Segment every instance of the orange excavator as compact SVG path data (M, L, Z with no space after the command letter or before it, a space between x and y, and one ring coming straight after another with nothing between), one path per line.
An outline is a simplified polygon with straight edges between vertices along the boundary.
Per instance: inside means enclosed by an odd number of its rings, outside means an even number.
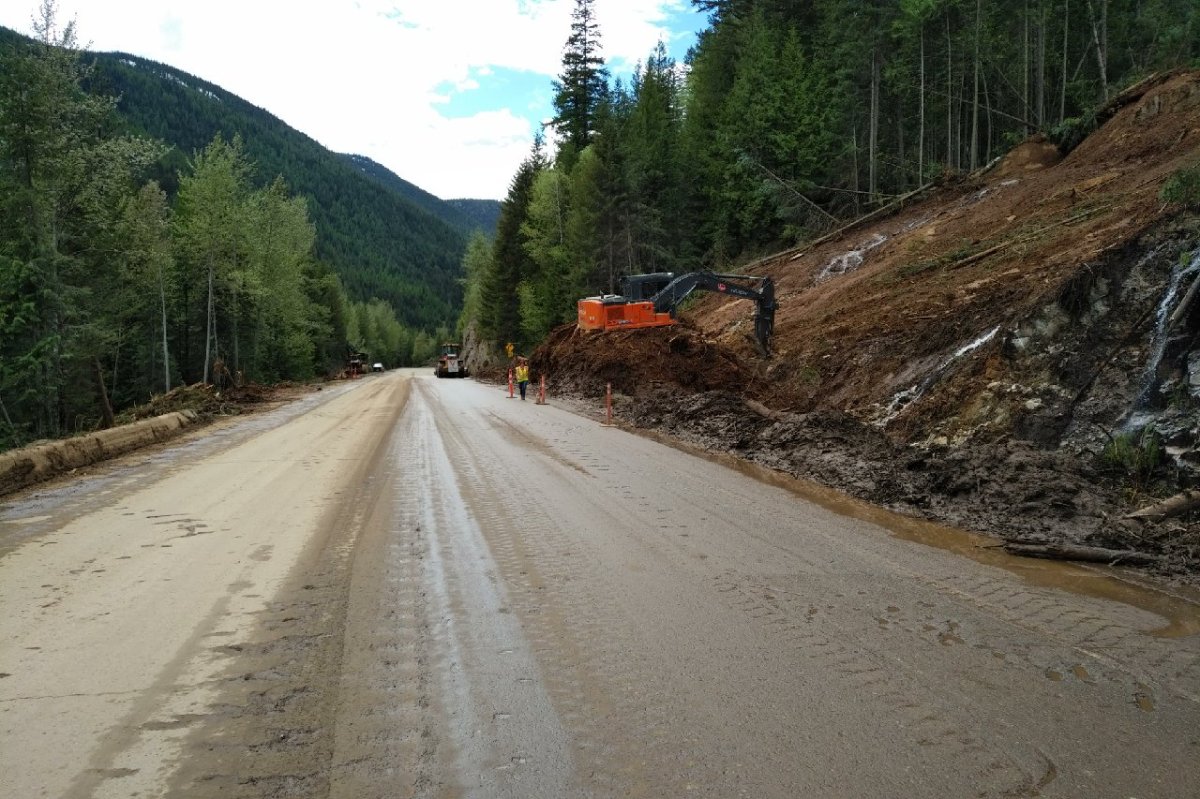
M757 305L755 321L755 338L763 355L769 356L776 307L773 280L769 277L718 274L706 271L677 275L667 272L627 276L621 280L621 294L590 297L578 300L578 329L607 331L665 326L677 323L677 310L680 303L695 290L713 291L755 301Z

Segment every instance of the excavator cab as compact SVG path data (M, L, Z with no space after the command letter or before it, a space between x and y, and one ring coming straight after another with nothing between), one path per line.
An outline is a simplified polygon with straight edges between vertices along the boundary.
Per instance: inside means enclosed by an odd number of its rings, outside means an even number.
M621 293L627 302L637 302L650 300L674 280L676 274L669 272L660 272L638 275L630 275L621 279Z

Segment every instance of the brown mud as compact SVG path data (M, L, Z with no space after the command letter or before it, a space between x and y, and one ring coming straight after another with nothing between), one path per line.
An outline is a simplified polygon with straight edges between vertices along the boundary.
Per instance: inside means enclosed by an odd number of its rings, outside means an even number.
M1011 540L1082 543L1161 554L1161 573L1194 576L1200 569L1200 512L1158 524L1122 519L1127 512L1200 482L1200 301L1184 306L1180 299L1200 272L1200 218L1161 199L1162 186L1181 171L1200 165L1200 72L1159 75L1123 93L1102 112L1103 125L1066 156L1041 136L1022 144L999 163L965 178L950 178L892 213L817 243L771 256L738 269L775 279L778 302L772 358L758 356L752 339L754 306L719 295L703 296L673 327L601 334L578 332L572 324L556 330L532 355L533 379L545 374L551 393L598 400L611 383L620 419L827 486L890 508Z

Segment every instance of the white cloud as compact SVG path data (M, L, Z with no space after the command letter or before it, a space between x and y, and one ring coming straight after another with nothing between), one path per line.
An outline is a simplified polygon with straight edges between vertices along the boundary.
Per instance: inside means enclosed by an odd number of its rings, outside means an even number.
M167 63L218 85L267 110L335 151L366 154L402 177L441 197L502 197L519 162L527 154L536 123L526 97L512 99L516 106L454 119L444 115L448 92L474 90L494 69L521 70L545 76L547 86L560 69L574 0L322 0L310 4L286 0L59 0L60 19L77 18L80 39L98 50L120 50ZM595 7L605 57L619 70L645 58L658 40L672 35L665 25L666 13L687 7L686 0L597 0ZM22 0L9 0L0 12L0 23L26 33L38 0L26 0L28 11L15 10Z

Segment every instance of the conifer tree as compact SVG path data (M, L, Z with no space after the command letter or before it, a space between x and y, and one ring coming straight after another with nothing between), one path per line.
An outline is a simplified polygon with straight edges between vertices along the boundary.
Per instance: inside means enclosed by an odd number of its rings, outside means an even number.
M556 115L553 122L562 140L559 158L565 158L568 168L580 152L591 142L596 130L596 110L607 92L608 74L601 56L601 37L593 6L595 0L575 0L570 34L565 45L562 62L563 70L555 84L554 104Z
M530 271L524 275L519 287L519 299L522 332L526 341L538 341L567 317L578 287L572 264L574 260L568 246L567 228L571 203L569 182L561 167L540 170L534 179L526 219L521 228L525 248L530 258Z
M521 342L519 287L523 279L535 271L526 246L526 240L522 228L527 216L534 182L538 173L547 166L540 135L535 140L531 153L522 163L512 181L507 195L501 206L491 262L482 282L483 290L481 301L481 332L488 339L499 342Z
M631 210L634 272L670 271L674 269L678 256L680 210L683 204L679 155L679 130L681 115L678 105L679 87L674 61L666 53L665 45L660 41L643 68L635 74L628 117L624 127L623 143Z
M154 143L115 135L115 98L85 94L82 87L89 73L77 44L74 22L59 27L55 2L43 0L34 23L35 41L7 44L0 53L0 251L6 261L0 296L0 400L8 396L18 422L6 426L11 437L57 435L97 408L86 392L68 391L71 386L91 384L103 375L100 360L115 337L114 254L124 246L115 234L122 204L136 188L135 177L162 152ZM108 394L101 380L95 400L107 408Z

